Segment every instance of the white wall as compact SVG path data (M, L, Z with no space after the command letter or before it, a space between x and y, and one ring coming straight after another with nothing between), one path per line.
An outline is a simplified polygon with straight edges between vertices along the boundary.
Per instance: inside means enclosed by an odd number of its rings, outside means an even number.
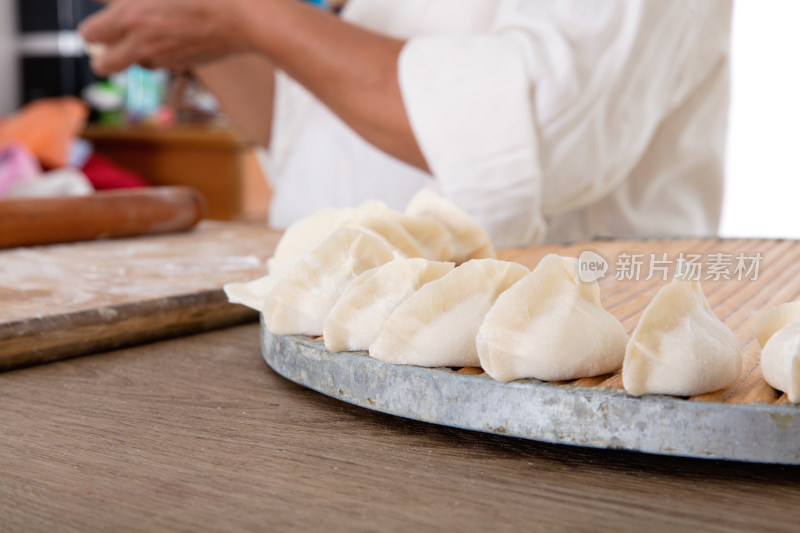
M800 2L783 0L740 0L734 3L732 54L732 97L727 162L727 183L721 232L725 236L761 236L800 237L800 29L796 26L800 16Z
M15 0L0 0L0 116L7 114L14 110L17 105L19 83L15 36L16 26Z

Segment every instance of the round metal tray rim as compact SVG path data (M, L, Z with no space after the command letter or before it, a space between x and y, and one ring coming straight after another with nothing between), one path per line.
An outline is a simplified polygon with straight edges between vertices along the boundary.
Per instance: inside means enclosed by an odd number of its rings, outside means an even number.
M451 369L434 369L383 363L362 352L330 353L321 341L301 336L274 336L265 328L262 320L262 354L268 365L285 378L330 396L363 407L395 415L443 425L541 441L603 448L624 449L669 455L789 464L800 464L800 410L796 405L756 403L741 404L695 401L668 396L632 396L618 389L558 385L531 379L502 383L486 375L461 374Z

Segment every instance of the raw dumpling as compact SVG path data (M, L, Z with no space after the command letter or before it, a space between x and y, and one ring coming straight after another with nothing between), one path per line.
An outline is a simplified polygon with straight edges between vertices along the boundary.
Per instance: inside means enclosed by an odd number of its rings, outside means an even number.
M454 263L436 262L418 258L395 260L365 272L349 285L326 318L324 323L323 334L326 347L332 351L349 351L368 350L370 344L377 334L384 321L388 318L395 308L427 283L440 278L454 269Z
M767 343L774 334L791 322L800 321L800 301L796 301L787 303L768 309L760 318L755 328L755 334L758 341L762 348L766 346Z
M391 261L394 257L394 249L379 235L362 229L345 227L337 230L293 266L277 283L267 295L263 312L265 324L271 333L278 335L302 334L317 337L322 334L324 320L346 287L363 272Z
M453 254L452 236L448 230L436 220L428 217L416 217L402 214L390 209L383 203L377 200L370 200L355 208L336 209L330 208L322 209L291 225L286 231L277 246L274 255L267 263L270 274L280 274L289 269L299 260L339 228L347 226L364 227L377 233L383 237L400 252L399 256L412 257L421 257L438 261L448 261Z
M762 350L761 361L761 369L766 382L775 389L785 392L792 403L800 403L800 321L796 321L787 325L772 335Z
M653 394L667 394L681 396L691 396L718 390L734 383L741 373L742 357L739 343L734 333L715 316L704 294L699 281L676 278L673 282L661 289L645 310L627 346L622 375L624 388L632 395Z
M237 304L243 304L262 313L266 297L268 294L281 278L279 275L268 275L252 281L243 283L232 283L226 284L223 288L228 298L229 302Z
M351 227L360 227L368 229L382 236L406 258L426 258L426 252L421 248L419 244L406 230L406 229L395 220L387 216L368 216L357 218L352 222L347 225Z
M452 235L441 223L429 217L415 217L393 211L380 201L370 200L356 208L336 209L330 208L322 209L291 225L280 240L272 257L267 263L269 275L247 283L229 283L224 288L230 302L243 304L262 312L266 295L296 263L338 229L346 226L366 228L385 238L396 249L394 257L422 257L436 261L450 260L454 252Z
M468 215L454 204L441 197L433 189L427 188L418 192L411 200L406 209L406 215L429 217L440 222L452 235L454 250L453 260L457 263L479 258L492 258L496 255L490 239L486 232Z
M478 259L465 263L443 277L423 286L403 303L399 305L384 323L369 350L371 356L388 363L409 364L429 367L448 366L479 366L476 344L477 331L485 316L500 294L529 273L528 269L520 264L488 259Z
M395 222L401 225L412 238L424 253L423 257L433 261L449 261L453 258L454 252L451 233L440 223L431 217L416 217L393 212L387 216Z
M348 224L354 222L360 217L372 217L386 215L392 211L380 201L373 200L366 202L357 208L349 208L341 209L327 208L319 210L311 215L292 224L285 232L280 240L272 257L267 263L270 274L276 274L288 269L338 229Z
M618 369L622 366L628 336L622 324L601 306L598 282L585 283L578 278L577 260L550 254L543 259L536 269L500 296L485 318L477 336L477 345L481 366L491 377L503 382L530 377L542 380L566 380L601 375Z

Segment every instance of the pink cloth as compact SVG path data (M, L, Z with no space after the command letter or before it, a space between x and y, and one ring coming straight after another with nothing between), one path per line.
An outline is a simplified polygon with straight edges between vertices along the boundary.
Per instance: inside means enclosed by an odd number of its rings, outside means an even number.
M42 173L41 167L33 154L23 144L8 144L0 147L0 198L5 197L14 186L19 182L28 178L35 177Z

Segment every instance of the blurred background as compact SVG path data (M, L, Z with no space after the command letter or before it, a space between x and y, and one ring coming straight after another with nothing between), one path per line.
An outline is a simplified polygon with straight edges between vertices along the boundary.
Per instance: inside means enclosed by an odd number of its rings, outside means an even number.
M100 158L89 165L95 189L110 185L135 185L137 177L145 176L153 184L193 184L210 198L210 216L219 219L264 218L268 207L269 191L252 147L227 126L212 97L191 80L170 78L167 74L133 69L107 82L98 83L91 72L74 27L99 6L90 0L0 0L0 116L7 116L34 99L71 94L91 102L87 126L81 125L80 136L90 142L71 164L88 164L94 154ZM800 237L800 162L797 130L800 123L800 71L796 54L800 47L800 34L794 26L800 18L800 2L766 0L737 2L734 7L732 99L727 160L727 184L721 232L726 236ZM97 160L102 171L98 178Z
M265 220L271 195L254 147L229 126L212 95L191 78L134 67L107 80L98 80L89 69L89 60L76 30L81 21L103 6L90 0L0 0L0 146L0 197L26 197L87 194L95 190L128 189L157 185L192 185L208 199L207 217L222 220Z

